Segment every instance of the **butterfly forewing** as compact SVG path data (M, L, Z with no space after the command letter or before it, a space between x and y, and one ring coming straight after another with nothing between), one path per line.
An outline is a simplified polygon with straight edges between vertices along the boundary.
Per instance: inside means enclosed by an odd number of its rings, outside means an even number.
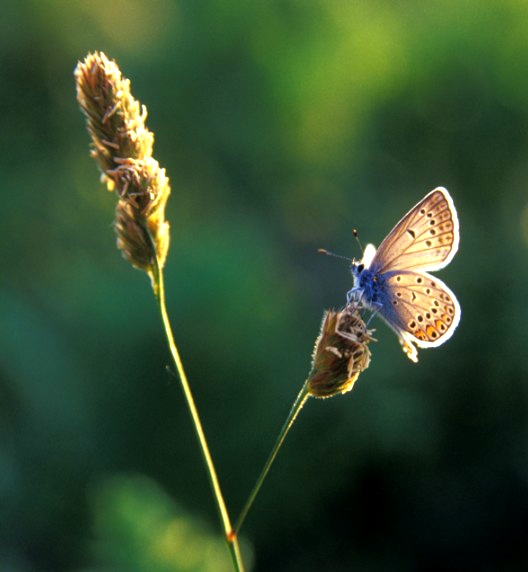
M394 271L385 276L382 303L381 315L397 332L409 334L413 342L422 347L431 347L439 345L451 337L460 319L460 308L455 296L443 282L428 274L409 271Z
M452 199L446 189L439 187L427 195L401 219L381 244L372 262L372 268L382 274L396 269L415 270L437 270L447 265L453 257L458 248L459 236L459 227L457 215Z

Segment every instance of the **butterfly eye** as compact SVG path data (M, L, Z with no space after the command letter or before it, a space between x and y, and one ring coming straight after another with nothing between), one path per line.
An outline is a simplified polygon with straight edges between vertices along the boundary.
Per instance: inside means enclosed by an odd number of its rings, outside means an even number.
M357 272L360 273L364 270L364 264L359 264L357 267Z

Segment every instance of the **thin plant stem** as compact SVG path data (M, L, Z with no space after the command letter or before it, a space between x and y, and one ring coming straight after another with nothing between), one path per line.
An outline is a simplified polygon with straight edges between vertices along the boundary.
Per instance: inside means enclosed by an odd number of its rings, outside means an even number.
M253 489L248 498L236 522L235 534L238 534L253 503L282 445L298 414L305 403L309 396L308 389L308 381L306 381L293 404L286 420L281 430L269 456L263 468L261 473L256 482Z
M191 416L203 459L224 531L227 544L230 553L234 568L236 572L244 572L237 533L233 530L216 471L190 387L173 334L166 307L163 272L156 259L153 289L159 306L165 332L169 347Z

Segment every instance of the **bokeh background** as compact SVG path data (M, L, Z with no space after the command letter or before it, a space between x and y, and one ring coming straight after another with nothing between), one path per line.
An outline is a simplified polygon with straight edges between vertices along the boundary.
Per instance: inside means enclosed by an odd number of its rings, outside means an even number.
M357 227L364 242L379 243L396 221L427 192L441 184L451 191L461 220L461 249L441 275L461 300L462 320L454 337L439 349L422 351L417 366L405 358L394 335L378 321L372 363L349 395L324 401L307 402L243 528L244 559L253 571L527 570L528 564L528 262L528 5L518 1L356 2L339 1L48 1L0 2L0 159L2 206L0 317L0 570L13 572L73 570L231 570L213 502L180 388L167 366L170 361L148 280L119 256L112 227L114 198L101 184L88 151L89 138L75 99L73 70L78 60L97 48L117 60L135 95L149 110L148 126L156 134L155 155L170 177L173 189L168 209L173 241L166 268L169 310L233 518L238 514L306 374L324 308L341 306L352 282L346 262L316 255L318 246L359 257L350 229Z

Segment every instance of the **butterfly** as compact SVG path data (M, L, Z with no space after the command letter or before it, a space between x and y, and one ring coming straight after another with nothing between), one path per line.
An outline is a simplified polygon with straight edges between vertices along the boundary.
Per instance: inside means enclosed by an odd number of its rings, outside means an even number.
M347 293L347 303L359 302L378 315L395 331L406 354L414 362L418 361L417 347L426 348L440 346L452 336L460 320L461 310L455 295L443 282L427 273L445 267L453 258L459 247L459 222L453 201L446 188L438 187L429 193L410 210L396 225L382 242L377 250L372 244L367 244L361 261L352 261L351 270L354 282L353 288Z

